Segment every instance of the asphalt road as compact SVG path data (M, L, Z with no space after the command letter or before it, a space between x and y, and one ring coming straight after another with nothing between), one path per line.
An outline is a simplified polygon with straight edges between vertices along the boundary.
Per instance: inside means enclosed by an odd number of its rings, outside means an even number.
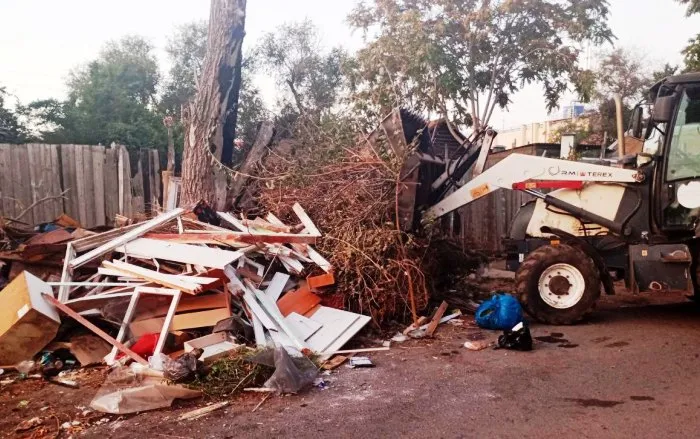
M667 304L647 305L647 297L622 297L604 301L587 323L569 327L532 326L533 336L542 338L530 353L497 350L469 351L462 347L464 341L482 332L493 340L499 334L468 326L441 326L434 341L413 341L393 345L390 351L370 355L377 367L370 369L349 369L342 366L328 378L328 390L313 389L302 395L269 399L253 414L260 397L248 398L198 421L180 422L175 418L192 407L148 413L87 430L83 437L217 437L356 437L360 438L379 437L592 438L615 437L658 438L697 438L700 421L696 411L700 408L700 378L698 374L700 331L700 311L693 304L674 298L654 299Z

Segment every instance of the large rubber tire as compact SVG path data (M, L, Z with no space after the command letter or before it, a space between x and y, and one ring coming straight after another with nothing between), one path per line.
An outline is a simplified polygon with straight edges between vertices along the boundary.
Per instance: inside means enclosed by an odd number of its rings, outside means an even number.
M517 294L524 309L535 319L543 323L557 325L569 325L579 321L592 310L600 294L601 283L600 274L593 260L582 251L574 247L562 244L554 246L548 245L540 247L528 255L521 265L515 276ZM577 302L568 308L557 308L547 303L541 295L539 286L542 273L554 264L568 264L579 271L584 281L583 294Z

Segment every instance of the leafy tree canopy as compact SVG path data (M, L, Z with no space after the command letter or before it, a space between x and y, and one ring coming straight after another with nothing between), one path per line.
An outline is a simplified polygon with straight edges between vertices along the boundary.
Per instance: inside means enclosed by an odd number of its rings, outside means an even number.
M5 108L5 101L7 94L5 87L0 87L0 143L20 143L24 142L28 134L25 128L18 118L17 114L9 109Z
M301 114L309 114L319 117L333 108L341 96L343 83L343 68L349 57L343 49L337 48L324 52L317 29L310 20L282 25L275 33L268 33L263 36L255 51L257 66L275 77L278 85L283 92L279 104L285 114L291 111Z
M700 33L694 39L690 39L687 45L682 52L684 56L684 72L696 72L700 71Z
M127 36L118 41L108 43L97 59L73 71L68 80L68 98L65 102L52 99L32 102L21 110L38 126L43 141L59 143L109 144L114 141L134 148L162 146L166 144L165 129L159 116L152 110L160 77L152 46L141 37Z
M164 112L180 116L181 106L187 103L194 94L196 90L197 83L206 53L207 44L208 24L205 20L182 25L178 27L174 33L169 39L166 49L171 65L160 104Z
M350 24L368 34L376 30L376 36L357 55L357 69L353 79L355 95L362 102L371 102L365 109L377 116L396 105L407 105L422 111L456 114L459 123L487 124L496 106L506 107L514 94L526 84L541 83L548 109L555 108L561 95L572 82L582 98L590 97L591 76L579 67L577 61L583 42L590 41L596 44L612 41L613 35L607 24L609 10L607 0L567 0L493 1L471 0L373 0L370 5L360 4L349 17Z
M678 2L682 4L687 5L687 15L690 16L697 13L700 13L700 0L677 0Z

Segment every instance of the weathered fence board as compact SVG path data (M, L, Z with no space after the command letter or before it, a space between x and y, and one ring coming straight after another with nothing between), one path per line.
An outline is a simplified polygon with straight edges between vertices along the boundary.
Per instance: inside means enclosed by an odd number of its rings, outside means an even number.
M151 200L158 200L161 195L160 170L157 150L140 151L137 166L138 172L132 177L129 153L126 147L114 145L108 148L100 145L52 145L38 144L18 145L0 144L0 215L12 219L22 214L21 221L31 224L51 221L64 212L77 220L85 227L112 225L116 214L132 217L139 213L150 213ZM149 201L144 199L144 184L148 184Z

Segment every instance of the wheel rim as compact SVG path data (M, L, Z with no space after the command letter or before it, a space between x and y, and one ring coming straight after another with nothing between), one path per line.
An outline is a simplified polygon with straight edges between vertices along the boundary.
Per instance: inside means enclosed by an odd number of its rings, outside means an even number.
M546 268L542 273L539 279L538 285L540 296L546 304L557 309L566 309L574 306L582 299L585 289L585 281L583 276L577 268L568 264L555 264Z

